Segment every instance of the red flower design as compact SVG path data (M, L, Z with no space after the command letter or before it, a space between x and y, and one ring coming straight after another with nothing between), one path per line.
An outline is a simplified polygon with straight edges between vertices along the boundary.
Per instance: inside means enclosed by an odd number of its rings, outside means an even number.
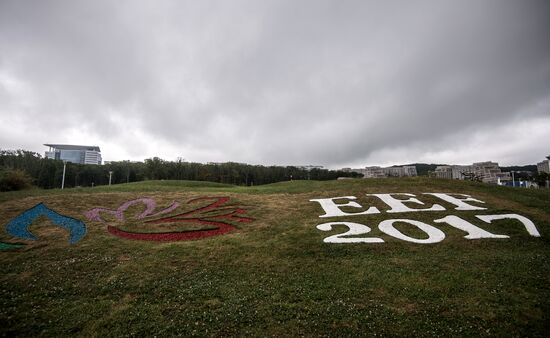
M197 223L216 227L216 229L193 230L189 231L153 233L141 233L122 230L113 226L108 226L107 230L112 234L119 237L136 240L157 241L176 241L197 239L224 234L236 228L227 221L242 223L247 223L253 221L254 219L242 216L248 211L239 207L231 206L221 207L231 199L228 197L202 197L188 201L187 204L191 204L198 201L209 200L214 200L214 202L202 207L186 212L174 215L151 220L146 220L145 223L157 224L160 223Z

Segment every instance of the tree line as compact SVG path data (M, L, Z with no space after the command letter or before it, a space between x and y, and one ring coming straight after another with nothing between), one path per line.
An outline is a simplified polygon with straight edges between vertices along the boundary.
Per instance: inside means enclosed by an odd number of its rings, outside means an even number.
M65 187L87 187L108 184L110 174L112 184L127 183L148 180L187 180L206 181L238 185L258 185L293 180L331 180L341 177L357 177L361 174L321 169L306 170L302 168L293 166L269 166L253 165L231 162L216 164L205 164L181 161L168 161L155 157L141 162L119 161L101 165L87 165L71 163L66 163L65 182ZM43 158L39 153L23 150L0 150L0 170L4 172L17 170L27 175L33 185L46 189L60 188L63 176L63 161Z

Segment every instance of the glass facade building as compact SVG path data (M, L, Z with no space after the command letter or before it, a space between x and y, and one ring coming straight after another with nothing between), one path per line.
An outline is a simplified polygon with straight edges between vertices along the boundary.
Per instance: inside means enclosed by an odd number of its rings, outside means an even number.
M45 157L48 158L66 161L68 162L80 164L96 164L100 165L102 162L100 147L96 146L68 145L54 144L43 144L49 147L49 151L45 152Z

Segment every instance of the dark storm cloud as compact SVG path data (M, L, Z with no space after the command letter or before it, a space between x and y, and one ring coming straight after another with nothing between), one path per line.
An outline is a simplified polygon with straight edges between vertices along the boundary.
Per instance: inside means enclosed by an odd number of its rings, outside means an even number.
M392 1L388 2L346 1L165 1L145 2L57 1L5 1L0 4L0 112L5 135L0 137L2 147L55 141L60 131L44 125L61 127L64 133L73 136L81 133L119 152L114 158L181 155L192 160L231 160L258 163L314 163L332 165L352 163L405 161L398 149L407 148L408 157L438 160L442 151L465 152L464 145L479 135L494 135L485 139L487 160L496 153L491 139L501 140L511 124L523 123L524 128L533 128L529 122L550 126L548 111L550 100L550 7L546 1ZM534 160L524 156L506 157L509 161L535 160L545 154L542 146L532 145Z

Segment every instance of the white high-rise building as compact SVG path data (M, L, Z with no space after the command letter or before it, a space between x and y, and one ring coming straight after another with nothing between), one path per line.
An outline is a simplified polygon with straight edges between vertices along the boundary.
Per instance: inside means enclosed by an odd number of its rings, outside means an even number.
M537 171L540 173L544 172L546 173L550 173L550 155L546 157L547 159L539 163L537 163Z

